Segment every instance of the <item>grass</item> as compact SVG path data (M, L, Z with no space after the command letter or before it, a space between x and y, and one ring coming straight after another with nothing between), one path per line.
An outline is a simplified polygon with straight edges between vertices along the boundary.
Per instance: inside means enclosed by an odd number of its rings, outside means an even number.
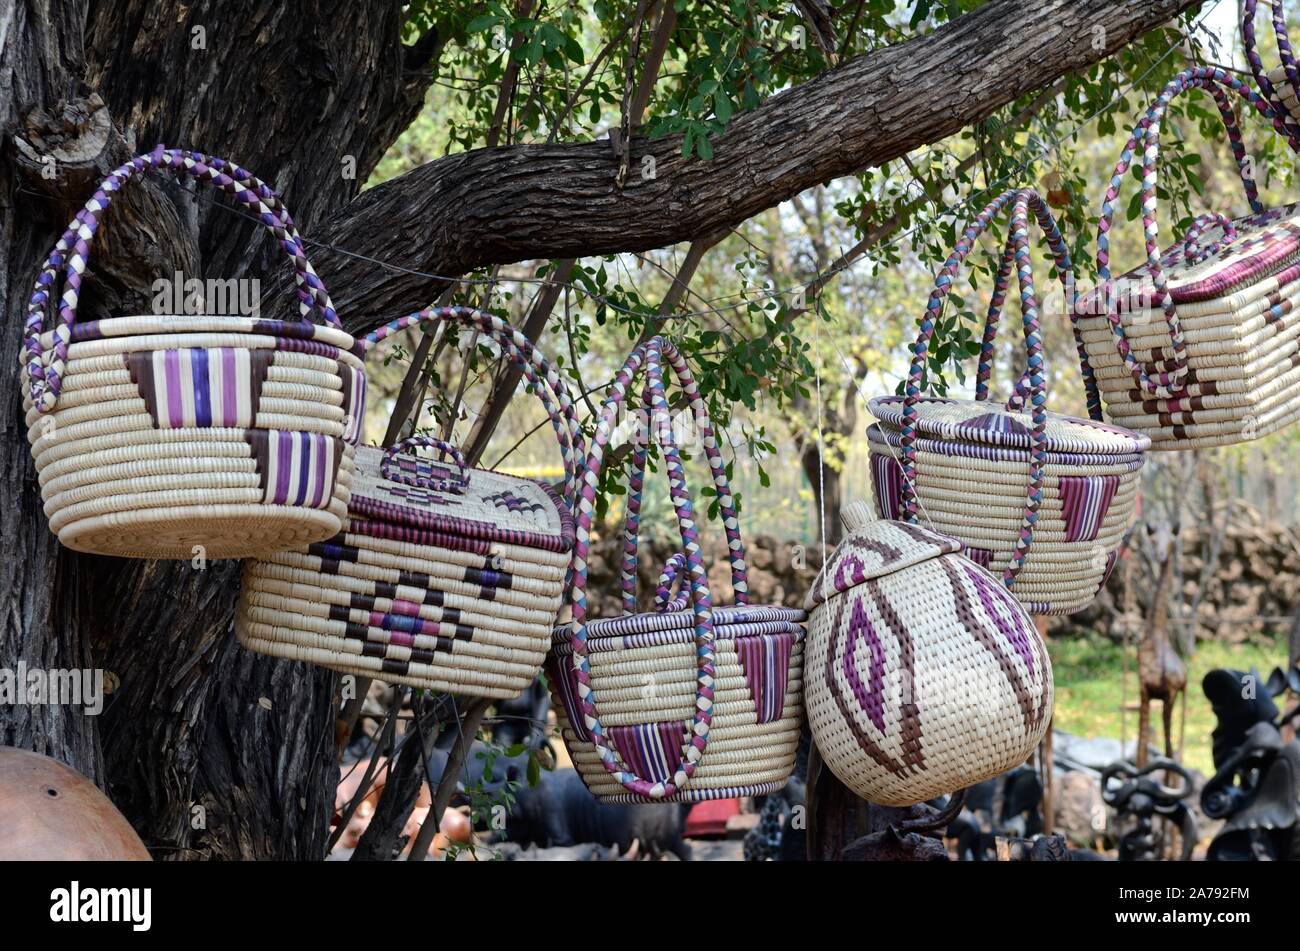
M1099 634L1047 639L1054 670L1055 692L1054 727L1075 735L1121 738L1121 707L1125 701L1134 708L1123 715L1124 741L1126 747L1136 739L1138 690L1135 648L1129 645L1125 659L1124 649ZM1198 644L1194 655L1187 660L1188 681L1185 735L1182 762L1208 776L1213 773L1210 734L1217 722L1199 684L1208 671L1221 667L1248 670L1254 665L1265 678L1274 667L1286 662L1287 648L1285 637L1261 638L1235 645L1211 641ZM1173 744L1177 753L1182 709L1175 709ZM1152 703L1152 717L1157 737L1161 736L1159 703ZM1127 692L1122 684L1127 667Z

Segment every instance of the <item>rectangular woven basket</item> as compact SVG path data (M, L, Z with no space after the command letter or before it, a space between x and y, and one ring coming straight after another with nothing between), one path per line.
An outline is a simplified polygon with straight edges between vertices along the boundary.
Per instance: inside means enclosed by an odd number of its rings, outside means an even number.
M584 443L563 381L522 335L496 317L460 308L444 308L401 319L366 338L370 346L397 329L427 320L456 320L476 328L520 367L552 418L566 466L565 493L531 480L466 466L456 447L428 437L414 437L388 449L358 448L354 489L342 531L331 539L246 562L235 628L241 643L252 650L429 690L498 699L515 697L529 686L540 671L563 600L575 536L571 505ZM450 464L414 455L422 445L450 456Z
M1077 318L1109 417L1118 424L1150 436L1153 449L1185 449L1231 444L1255 439L1277 431L1300 416L1300 318L1295 311L1300 292L1300 204L1265 211L1260 202L1228 94L1236 94L1269 119L1297 147L1280 115L1252 90L1220 69L1194 68L1173 80L1133 133L1116 168L1104 204L1097 252L1102 287L1080 299ZM1197 87L1212 94L1224 121L1253 213L1233 220L1217 213L1198 216L1184 238L1159 253L1156 197L1160 126L1170 98ZM1148 262L1111 281L1109 265L1109 233L1122 183L1135 154L1142 156L1143 221L1148 250Z

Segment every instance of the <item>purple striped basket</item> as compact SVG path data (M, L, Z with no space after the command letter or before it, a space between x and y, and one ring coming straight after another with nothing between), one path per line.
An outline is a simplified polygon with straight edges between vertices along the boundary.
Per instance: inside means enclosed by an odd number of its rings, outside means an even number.
M1100 288L1079 300L1078 322L1110 420L1150 437L1153 449L1185 449L1239 443L1268 435L1300 417L1300 320L1295 309L1300 297L1300 204L1266 210L1261 203L1233 108L1234 96L1267 119L1298 150L1300 131L1288 114L1272 107L1264 97L1221 69L1197 67L1183 72L1169 83L1128 139L1103 201L1097 247ZM1187 234L1162 251L1157 217L1159 142L1162 123L1171 99L1193 89L1202 89L1212 97L1226 128L1252 214L1235 220L1218 213L1198 215ZM1122 184L1136 157L1142 162L1141 193L1147 262L1112 280L1109 238Z
M1010 190L993 201L966 230L939 274L922 321L904 396L877 397L868 404L878 421L867 430L876 503L882 517L925 526L961 542L968 557L1001 577L1004 585L1033 614L1068 614L1091 602L1111 571L1135 504L1147 437L1100 421L1100 405L1086 349L1075 331L1092 420L1048 413L1038 311L1028 239L1029 215L1033 211L1056 257L1056 270L1066 290L1068 309L1074 284L1068 250L1046 204L1034 191ZM983 339L974 401L921 396L929 344L953 279L979 237L1008 205L1011 209L1011 229L995 282ZM997 328L1014 269L1018 282L1029 366L1006 405L988 399Z
M767 793L783 787L792 769L802 718L802 660L805 613L791 608L749 605L744 554L734 502L711 424L685 361L670 342L657 337L636 349L618 375L605 402L583 476L578 504L572 623L557 627L547 669L566 745L579 775L599 800L607 802L687 802ZM623 617L589 621L586 608L587 557L597 484L606 448L631 384L644 366L651 428L662 449L683 547L665 568L653 611L638 613L636 597L639 522L643 479L649 451L646 438L634 445L627 505L622 570ZM736 605L714 608L681 458L673 437L663 377L666 362L687 396L712 473L728 541Z
M49 525L64 545L82 551L129 557L199 559L250 556L336 535L345 517L365 390L362 347L342 329L325 288L312 269L288 211L271 188L235 164L197 153L160 147L117 168L101 184L47 257L30 300L22 353L26 420ZM77 321L81 287L101 218L120 189L150 168L211 184L253 211L274 236L293 266L301 314L296 322L224 315L141 315Z
M515 697L532 683L542 666L561 605L575 539L572 500L585 447L565 384L526 338L500 319L464 308L440 308L399 319L366 337L368 347L397 331L424 321L447 320L465 324L497 342L547 408L560 445L565 473L563 492L533 480L467 467L456 447L428 437L414 437L386 450L360 446L351 500L341 531L328 539L247 561L235 627L241 643L255 651L313 663L339 671L444 692L493 698ZM421 447L436 450L444 459L416 454Z

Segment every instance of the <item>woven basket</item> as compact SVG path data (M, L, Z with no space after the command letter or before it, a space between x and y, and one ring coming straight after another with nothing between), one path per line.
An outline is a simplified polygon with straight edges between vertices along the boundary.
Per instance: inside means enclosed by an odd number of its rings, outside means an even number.
M236 165L197 153L159 148L122 165L105 179L48 256L31 297L21 359L28 385L24 397L26 420L49 525L65 546L81 551L140 558L244 557L325 538L339 531L351 484L353 450L364 408L365 379L359 346L341 327L325 289L313 271L286 208L266 185ZM274 235L294 267L301 320L285 321L236 316L128 316L77 322L80 287L101 215L128 180L151 168L210 183L253 210ZM57 298L59 318L47 329L48 312ZM324 319L323 327L308 321L313 312Z
M1300 101L1297 97L1297 91L1300 87L1300 64L1297 64L1289 38L1282 0L1266 1L1266 5L1271 7L1271 20L1276 39L1280 65L1269 71L1265 68L1257 46L1255 28L1257 0L1246 0L1243 9L1242 34L1247 60L1262 95L1285 122L1291 135L1300 134Z
M991 202L969 226L938 275L919 333L904 396L876 397L868 406L879 421L867 430L875 495L881 516L915 524L920 516L930 528L961 541L969 557L996 573L1031 614L1068 614L1090 603L1110 572L1134 506L1147 438L1100 421L1100 406L1083 344L1078 346L1092 420L1047 413L1037 302L1028 241L1028 213L1032 209L1056 257L1056 269L1069 295L1074 284L1068 251L1045 203L1032 190L1010 190ZM930 340L955 275L977 239L1008 204L1011 208L1011 229L992 296L973 401L921 396ZM1006 406L988 400L995 337L1013 266L1018 276L1029 367Z
M1300 293L1300 205L1265 211L1259 201L1228 93L1239 95L1286 134L1283 121L1261 97L1220 69L1194 68L1179 75L1167 87L1131 136L1117 165L1103 205L1098 244L1099 289L1079 301L1079 324L1111 420L1149 436L1155 449L1186 449L1245 442L1280 429L1300 414L1300 318L1293 312ZM1161 253L1156 214L1160 125L1170 99L1195 87L1211 93L1227 128L1253 214L1232 222L1218 214L1199 216L1184 239ZM1109 264L1109 236L1121 186L1135 153L1142 155L1142 203L1148 262L1112 282Z
M907 523L863 520L855 524L847 517L850 529L810 590L805 697L811 731L823 760L843 783L865 799L888 806L905 806L968 787L1025 762L1048 730L1054 703L1050 659L1030 617L993 575L959 555L962 543Z
M597 798L605 802L687 802L767 793L783 787L792 770L802 718L801 678L805 612L776 606L749 607L744 554L733 500L713 430L686 363L671 343L657 337L636 349L617 376L602 411L581 484L574 563L572 623L558 628L547 668L566 745L579 775ZM644 365L651 425L662 449L683 547L664 572L654 611L637 614L635 597L641 485L649 449L644 440L634 448L628 498L623 567L623 617L588 621L586 608L587 560L595 492L607 445L631 383ZM679 452L673 440L662 370L665 360L680 383L699 427L727 534L736 606L714 608L700 549L693 508ZM687 597L671 598L673 575L679 575Z
M334 670L442 692L502 699L517 696L533 682L542 666L562 602L574 544L572 504L584 443L565 384L526 338L500 319L465 308L441 308L402 318L366 337L368 347L398 330L422 321L453 320L472 327L496 342L523 374L546 408L560 444L565 474L564 494L531 480L468 467L456 449L440 441L416 436L386 450L359 447L352 498L341 534L324 541L246 562L235 628L241 644L257 652L314 663ZM451 465L413 455L419 446L432 446L451 458Z

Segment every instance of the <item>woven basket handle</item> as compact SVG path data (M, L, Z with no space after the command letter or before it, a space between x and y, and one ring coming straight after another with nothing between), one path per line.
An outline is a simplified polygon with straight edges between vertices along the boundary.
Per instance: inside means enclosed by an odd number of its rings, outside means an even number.
M1103 419L1101 398L1078 321L1077 306L1077 288L1068 246L1055 219L1045 201L1035 192L1029 191L1029 204L1054 256L1055 270L1064 291L1064 303L1069 316L1078 354L1089 416L1098 422ZM983 336L976 382L975 400L987 402L995 352L995 344L1012 274L1016 264L1017 241L1015 230L1008 233L991 297ZM1006 405L1008 409L1022 410L1029 398L1030 374L1027 369L1015 385L1014 392Z
M1033 421L1031 461L1024 517L1013 555L1003 575L1003 582L1009 587L1021 570L1033 541L1037 512L1041 499L1046 450L1045 376L1036 295L1028 237L1028 217L1031 204L1042 201L1031 189L1012 189L995 198L967 228L938 274L920 329L905 389L900 439L903 473L900 489L900 509L906 522L917 523L918 503L915 490L917 410L929 343L946 297L958 270L970 253L975 243L1007 205L1011 205L1011 233L1022 304L1021 308L1027 353L1029 401Z
M650 413L648 439L638 441L632 454L624 528L624 546L621 577L624 615L636 614L637 606L639 528L642 493L651 440L658 434L661 445L668 441L679 451L672 432L671 417L657 419L653 394L647 385L643 398L643 406ZM704 441L705 454L709 463L727 541L736 605L748 605L747 567L743 543L739 529L739 519L723 460L704 404L687 366L683 361L678 378L692 379L692 389L688 390L689 412L709 435Z
M677 552L666 561L659 577L654 602L655 611L661 613L673 613L686 610L689 605L689 597L683 589L681 573L686 564L686 556L681 552Z
M1097 245L1097 263L1105 309L1118 352L1141 390L1159 398L1174 398L1186 392L1186 345L1161 260L1156 212L1160 125L1173 97L1196 87L1212 94L1224 123L1253 213L1263 212L1255 182L1248 172L1249 165L1228 92L1236 93L1272 121L1275 128L1289 139L1294 149L1300 150L1300 144L1287 130L1278 114L1260 95L1219 68L1194 67L1179 74L1165 88L1133 132L1114 171L1103 205ZM1160 363L1142 363L1135 358L1121 322L1109 262L1109 237L1121 184L1140 146L1142 155L1142 214L1146 243L1147 263L1154 289L1150 307L1162 307L1171 340L1171 358Z
M1294 137L1300 136L1300 130L1281 95L1271 81L1264 66L1257 47L1255 25L1258 0L1246 0L1243 8L1242 33L1247 60L1261 93L1285 124L1290 135ZM1272 24L1276 38L1280 61L1288 81L1296 95L1300 97L1300 68L1297 64L1289 39L1283 6L1280 0L1270 3Z
M588 563L595 494L608 443L617 425L618 414L626 402L629 385L644 367L656 412L668 413L661 371L664 357L687 393L696 393L695 383L672 342L656 336L635 349L616 376L604 403L582 476L582 493L578 508L572 591L572 661L577 682L578 702L588 733L604 767L625 789L644 798L659 799L671 796L690 782L707 746L713 714L713 696L716 673L712 599L702 558L692 501L681 457L671 439L662 445L671 495L678 522L694 621L697 665L696 695L690 733L670 780L656 782L637 776L620 761L617 751L606 740L592 691L587 643L587 605ZM706 429L705 441L714 438Z
M157 147L153 152L137 156L113 171L100 185L68 227L44 262L28 305L21 361L25 367L32 402L40 412L48 412L57 403L78 308L81 285L102 213L110 205L112 198L130 179L151 168L162 169L210 183L255 211L259 220L270 229L293 265L301 319L308 320L314 311L329 326L342 327L325 288L308 260L301 240L284 205L271 188L235 164L194 151ZM63 283L52 351L44 351L40 342L60 277Z
M566 385L563 380L530 340L510 324L491 314L468 307L451 306L447 307L429 307L392 321L378 328L364 338L365 347L371 348L391 335L420 324L447 321L476 329L498 343L507 357L523 374L530 387L545 407L560 446L564 470L563 497L572 512L576 506L581 467L585 454L585 441Z
M465 458L457 447L441 439L424 435L416 435L407 438L388 448L384 452L380 467L381 475L390 481L447 493L463 494L468 484L468 468ZM418 472L406 471L401 465L397 457L419 447L434 448L450 457L458 470L454 473L448 471L442 476L423 475Z

